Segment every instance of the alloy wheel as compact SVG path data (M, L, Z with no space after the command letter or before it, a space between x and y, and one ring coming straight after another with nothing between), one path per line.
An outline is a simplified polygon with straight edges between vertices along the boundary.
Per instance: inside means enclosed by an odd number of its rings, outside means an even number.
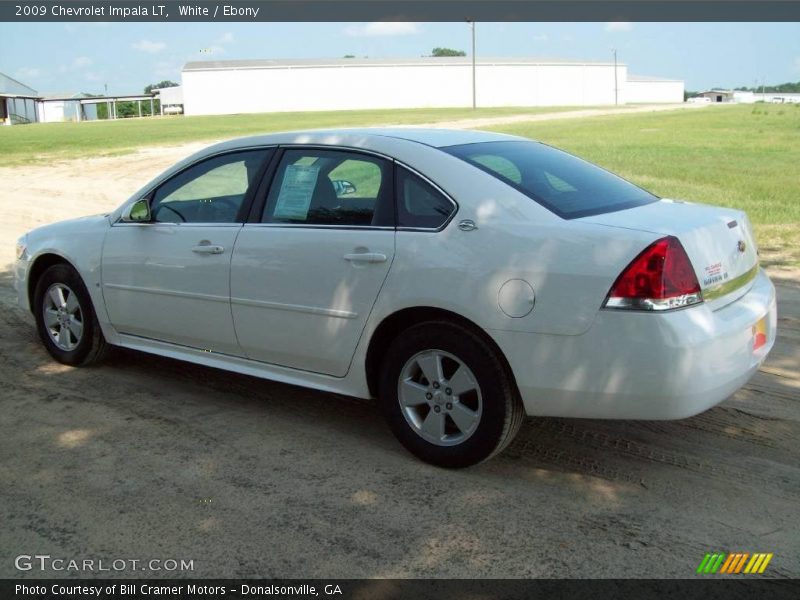
M43 321L51 340L61 351L72 351L77 347L83 336L84 326L83 313L77 296L73 290L63 283L55 283L49 287L44 295L43 306Z
M402 413L410 426L423 439L438 446L451 446L463 443L476 431L481 419L483 405L481 391L475 376L462 360L450 353L440 350L426 350L411 357L402 368L398 383L398 399Z

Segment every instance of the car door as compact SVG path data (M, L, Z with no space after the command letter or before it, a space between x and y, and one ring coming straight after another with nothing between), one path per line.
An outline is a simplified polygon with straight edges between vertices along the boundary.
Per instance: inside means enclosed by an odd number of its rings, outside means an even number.
M245 224L238 238L231 265L231 302L234 324L240 344L249 358L268 363L336 376L345 376L368 317L391 266L394 255L394 216L392 163L382 158L354 151L294 147L283 150L267 193L254 203L253 222Z
M230 259L252 193L272 149L254 149L221 154L192 165L161 184L150 196L150 221L143 223L117 222L110 228L104 244L102 260L103 293L110 320L118 332L225 354L241 354L234 330L230 308Z

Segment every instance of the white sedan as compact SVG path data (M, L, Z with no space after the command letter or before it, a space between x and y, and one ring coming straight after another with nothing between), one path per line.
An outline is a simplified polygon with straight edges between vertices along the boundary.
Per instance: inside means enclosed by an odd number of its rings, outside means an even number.
M677 419L694 415L726 399L749 380L770 351L776 336L775 288L759 265L751 224L741 211L663 199L575 156L527 139L485 132L400 129L366 129L286 133L238 139L213 146L184 160L150 182L113 213L42 226L18 240L15 276L20 304L33 312L43 344L56 360L75 366L99 361L108 346L120 346L270 379L365 398L377 398L392 430L406 448L425 461L452 468L471 465L498 453L511 441L526 415L628 419Z

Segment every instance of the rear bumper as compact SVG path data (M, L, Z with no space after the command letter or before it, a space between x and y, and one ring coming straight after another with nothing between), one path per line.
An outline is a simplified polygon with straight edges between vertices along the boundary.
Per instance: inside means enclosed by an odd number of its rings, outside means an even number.
M679 419L697 414L723 401L744 385L757 370L773 346L776 335L777 316L774 286L761 269L749 291L735 302L714 311L707 304L660 314L614 310L600 310L592 327L586 333L576 336L557 336L492 330L491 334L505 354L515 374L528 415L592 418L636 419ZM754 351L753 325L766 318L766 343Z

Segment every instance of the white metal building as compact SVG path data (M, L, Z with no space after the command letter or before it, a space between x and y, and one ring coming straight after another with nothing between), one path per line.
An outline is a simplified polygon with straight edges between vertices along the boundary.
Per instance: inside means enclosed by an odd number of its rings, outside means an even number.
M682 103L684 100L684 82L680 80L675 80L643 76L628 74L625 87L626 103Z
M716 90L701 92L699 96L710 98L712 102L732 102L742 104L752 104L760 102L779 104L789 104L800 103L800 93L780 92L756 92L745 90Z
M738 91L734 91L734 102L743 103L748 103L763 102L777 104L793 104L800 103L800 93L782 92L767 92L761 93Z
M36 102L39 94L35 90L4 74L0 73L0 125L10 125L20 123L29 123L37 121Z
M162 116L165 112L165 109L180 107L182 110L183 102L183 91L182 86L175 86L171 87L161 88L153 90L159 99L160 101L160 108Z
M184 114L191 115L302 111L442 107L472 107L472 63L469 57L425 58L413 59L318 59L207 61L186 63L182 73ZM555 60L509 58L505 59L478 59L476 69L477 106L482 107L518 106L582 106L624 104L628 102L683 102L683 82L640 78L634 83L633 100L628 97L631 92L626 65L601 62L575 62Z
M789 103L794 104L800 104L800 93L773 92L771 93L756 94L757 101L762 101L770 103L779 104Z
M745 104L751 104L756 102L755 93L751 91L747 91L733 90L733 102Z
M50 94L46 94L41 97L38 103L38 117L40 122L55 122L93 120L97 120L96 104L85 105L80 100L93 97L86 93L70 93Z
M706 91L700 92L695 96L707 98L713 103L726 103L733 102L735 96L732 90L713 89Z

